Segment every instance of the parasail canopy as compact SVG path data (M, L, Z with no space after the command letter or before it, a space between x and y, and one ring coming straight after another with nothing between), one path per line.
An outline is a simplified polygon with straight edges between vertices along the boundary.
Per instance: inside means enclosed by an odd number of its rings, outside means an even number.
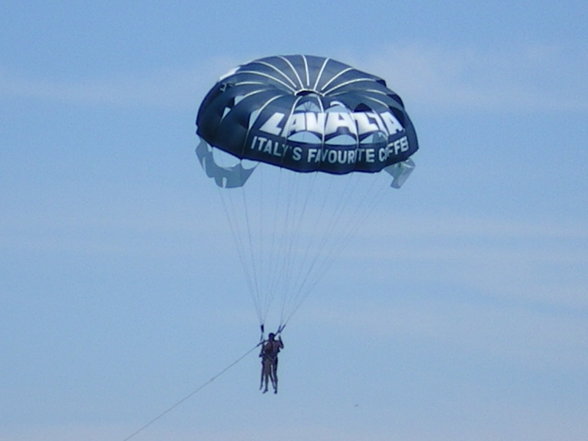
M197 118L197 134L207 143L236 157L265 163L300 172L320 171L335 174L344 174L352 172L378 172L387 167L407 160L418 148L416 133L399 96L387 87L384 80L329 58L314 56L292 55L266 57L242 65L222 77L209 92L202 103ZM233 185L251 175L239 169L230 180ZM200 157L205 156L205 150L201 149Z
M197 115L197 133L201 140L195 152L205 172L218 186L237 249L262 329L269 312L278 304L280 331L304 301L340 251L353 239L353 235L373 208L381 188L382 169L393 178L392 187L400 188L415 167L411 157L418 149L416 132L400 97L388 87L383 79L329 58L304 55L288 55L262 58L239 66L220 78L204 98Z

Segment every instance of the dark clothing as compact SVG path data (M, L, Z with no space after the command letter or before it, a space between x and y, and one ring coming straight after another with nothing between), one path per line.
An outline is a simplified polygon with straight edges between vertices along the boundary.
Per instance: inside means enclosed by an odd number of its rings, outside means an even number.
M268 340L263 344L260 355L263 358L267 358L273 360L277 360L277 356L280 351L284 346L281 340Z
M270 380L274 389L274 393L277 393L278 379L277 373L278 361L278 354L284 346L281 339L275 340L271 334L270 338L263 343L259 356L262 358L262 367L261 382L260 389L265 385L264 392L267 392L268 387L268 383Z

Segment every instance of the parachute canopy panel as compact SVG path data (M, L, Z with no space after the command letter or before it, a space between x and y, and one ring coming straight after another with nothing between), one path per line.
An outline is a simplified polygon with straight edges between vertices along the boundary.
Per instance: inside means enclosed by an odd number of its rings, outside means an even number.
M242 65L220 79L207 94L199 110L197 118L197 134L210 145L241 159L248 159L300 172L320 171L335 174L344 174L357 171L366 172L378 172L392 165L404 162L419 148L414 127L399 96L387 87L384 80L329 58L303 55L265 57Z

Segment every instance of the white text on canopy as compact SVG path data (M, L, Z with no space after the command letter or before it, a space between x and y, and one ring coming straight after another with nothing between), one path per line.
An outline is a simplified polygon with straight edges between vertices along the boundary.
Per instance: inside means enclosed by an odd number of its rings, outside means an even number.
M346 128L349 133L356 135L363 135L376 132L382 132L392 135L405 129L391 112L326 112L322 113L310 112L298 112L291 115L285 123L285 113L275 112L262 124L259 130L274 135L287 137L294 133L305 131L314 133L320 136L325 136L337 133Z

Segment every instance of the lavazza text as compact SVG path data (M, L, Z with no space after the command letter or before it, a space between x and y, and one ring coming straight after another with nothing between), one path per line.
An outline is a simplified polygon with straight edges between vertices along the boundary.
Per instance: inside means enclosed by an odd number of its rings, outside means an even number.
M266 132L271 137L265 137L260 134L253 136L249 148L267 155L283 158L288 155L292 160L309 163L316 162L351 164L357 162L378 163L384 163L393 157L408 150L409 146L406 136L398 138L384 147L357 147L355 143L347 149L337 148L329 148L328 141L321 147L308 147L292 146L276 141L275 137L295 139L294 134L301 132L309 132L316 135L318 139L329 139L340 134L348 134L361 139L373 133L383 133L387 138L405 130L391 112L327 112L323 113L307 112L294 113L287 120L284 113L275 112L260 125L259 132Z

